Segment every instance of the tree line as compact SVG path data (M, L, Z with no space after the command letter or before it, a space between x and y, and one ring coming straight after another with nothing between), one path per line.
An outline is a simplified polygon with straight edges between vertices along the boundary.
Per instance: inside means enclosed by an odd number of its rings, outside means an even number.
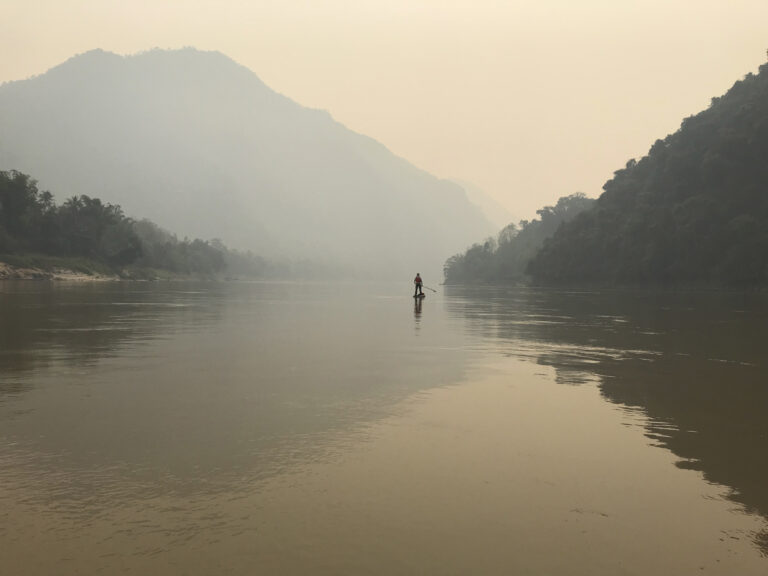
M135 274L141 271L164 270L183 275L215 275L226 271L256 276L280 273L283 268L251 253L231 250L218 240L211 241L180 239L148 220L135 220L125 215L120 207L85 195L73 196L57 206L51 193L39 190L36 181L27 174L12 170L0 172L0 255L41 254L66 258L82 258L98 263L118 272L128 269Z
M546 239L553 235L560 225L591 207L594 200L586 197L583 193L576 193L559 199L555 206L547 206L537 211L538 218L530 221L523 220L518 224L512 223L501 230L496 238L491 237L484 242L475 244L464 252L450 257L444 265L445 284L485 283L513 283L525 280L528 263L543 245Z

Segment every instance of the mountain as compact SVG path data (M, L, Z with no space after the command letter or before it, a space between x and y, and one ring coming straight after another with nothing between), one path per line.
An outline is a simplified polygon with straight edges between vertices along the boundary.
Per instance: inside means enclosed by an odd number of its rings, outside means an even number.
M647 156L638 161L631 160L604 185L604 191L593 207L562 226L529 265L528 270L538 282L554 283L695 285L700 286L751 286L768 284L768 64L764 64L757 74L749 74L737 83L722 97L713 99L709 108L684 120L678 131L654 143Z
M469 200L479 208L487 220L498 230L517 220L509 211L482 189L476 185L466 181L453 179L453 181L464 189Z
M128 57L95 50L75 57L37 77L0 85L0 171L13 169L36 175L41 188L49 189L60 199L81 193L121 205L127 214L149 218L181 235L223 239L228 245L270 256L343 264L380 277L439 267L446 257L494 230L458 185L432 176L391 153L381 143L343 127L326 112L306 108L270 89L251 71L219 53L186 49L174 51L155 50Z

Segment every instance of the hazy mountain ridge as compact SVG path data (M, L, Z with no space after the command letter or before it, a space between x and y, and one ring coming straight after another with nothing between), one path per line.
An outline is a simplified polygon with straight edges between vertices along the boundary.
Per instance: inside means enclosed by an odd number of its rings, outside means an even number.
M519 220L495 199L478 186L470 182L458 179L451 180L459 185L465 192L468 198L471 202L479 207L485 217L499 230L505 227L511 222L515 222Z
M684 120L679 130L654 144L647 155L638 161L631 160L604 185L604 192L592 208L563 225L530 264L529 269L537 281L561 283L726 285L768 285L768 64L764 64L757 75L749 74L720 98L713 98L710 108Z
M308 257L346 262L376 271L400 273L419 264L435 266L477 237L494 230L459 186L436 178L400 159L374 140L346 129L326 112L305 108L267 87L255 74L219 53L186 49L178 51L153 51L126 57L96 50L75 57L38 77L0 85L0 168L34 173L42 186L64 197L82 193L120 204L130 214L150 218L181 234L206 238L219 237L235 247L249 248L269 256Z

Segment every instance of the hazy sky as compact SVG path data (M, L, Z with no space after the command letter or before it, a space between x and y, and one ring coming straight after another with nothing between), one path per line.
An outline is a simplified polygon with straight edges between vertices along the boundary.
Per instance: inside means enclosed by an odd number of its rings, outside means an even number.
M630 158L644 155L654 140L676 130L684 117L700 111L738 79L765 62L768 45L768 0L315 0L0 0L0 82L38 74L76 54L98 47L125 55L153 48L193 47L221 51L249 68L274 89L307 106L325 109L350 128L378 139L397 154L440 177L457 178L477 184L520 217L531 217L535 209L578 190L597 197L604 182Z

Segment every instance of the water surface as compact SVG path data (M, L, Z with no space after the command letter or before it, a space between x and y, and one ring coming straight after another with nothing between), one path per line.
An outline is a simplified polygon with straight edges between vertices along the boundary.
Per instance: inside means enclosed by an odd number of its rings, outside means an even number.
M449 288L414 304L406 287L275 283L5 283L0 283L0 549L11 574L563 574L764 574L768 568L768 489L765 344L768 340L768 307L763 296L723 294L547 291Z

